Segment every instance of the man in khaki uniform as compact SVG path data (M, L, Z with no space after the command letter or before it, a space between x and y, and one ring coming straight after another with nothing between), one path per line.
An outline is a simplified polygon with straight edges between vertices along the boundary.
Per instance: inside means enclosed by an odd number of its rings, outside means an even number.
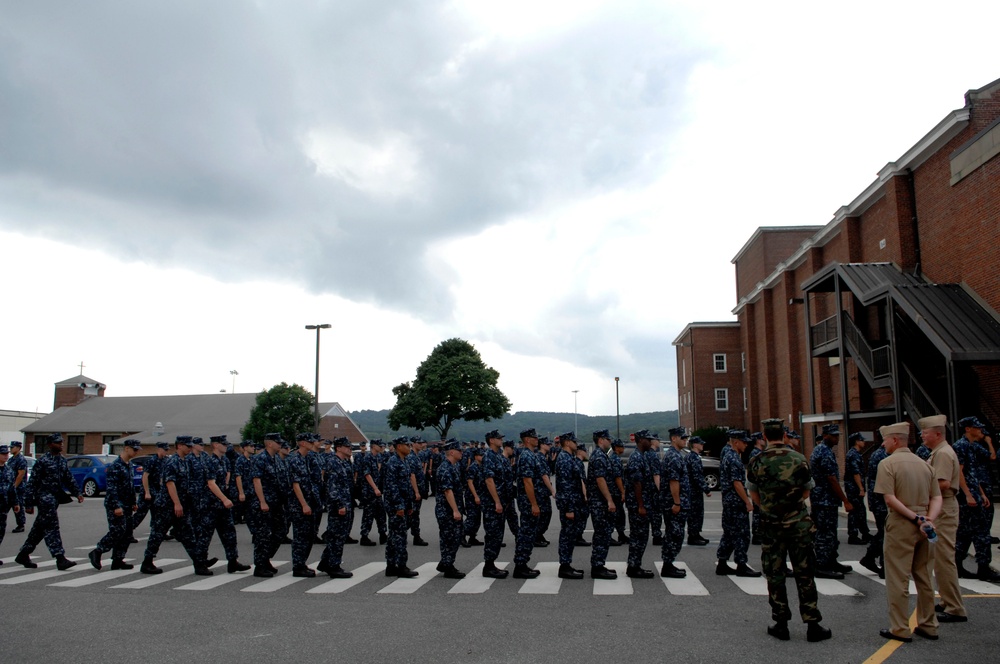
M921 431L924 444L931 450L929 462L940 489L942 498L942 509L935 523L938 537L933 566L941 603L936 607L938 622L967 622L967 616L958 581L957 565L955 561L955 540L958 526L959 508L956 496L960 489L961 470L956 454L945 438L947 419L945 415L935 415L918 420L918 427Z
M941 509L941 492L929 465L911 452L907 446L911 426L906 422L880 427L888 457L879 464L874 491L883 495L889 511L885 526L884 560L890 628L880 630L880 636L909 643L912 639L908 623L908 576L912 575L917 591L917 627L912 631L923 638L936 640L938 625L934 604L934 593L931 575L933 557L926 529L935 527L933 523Z

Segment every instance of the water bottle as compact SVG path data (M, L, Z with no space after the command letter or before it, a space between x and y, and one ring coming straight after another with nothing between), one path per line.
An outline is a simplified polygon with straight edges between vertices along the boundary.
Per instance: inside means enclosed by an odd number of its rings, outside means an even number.
M931 524L926 522L926 518L920 515L921 528L927 536L928 541L932 544L936 543L937 539L937 535L935 530Z

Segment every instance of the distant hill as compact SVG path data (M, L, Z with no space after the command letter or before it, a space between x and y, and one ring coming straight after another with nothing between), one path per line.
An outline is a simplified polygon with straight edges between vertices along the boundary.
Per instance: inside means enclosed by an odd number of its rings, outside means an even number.
M521 411L489 422L455 422L449 435L461 440L482 440L486 432L496 428L509 439L516 439L520 431L534 427L540 435L551 438L574 429L574 413L561 413ZM391 439L401 435L420 435L431 441L437 433L432 429L421 431L405 428L392 432L387 423L388 410L361 410L348 413L367 438ZM678 412L674 411L624 414L620 417L621 437L626 440L629 433L642 429L648 429L666 438L666 430L679 425ZM615 438L617 425L615 416L592 416L580 414L577 418L578 424L578 434L588 438L593 431L607 428Z

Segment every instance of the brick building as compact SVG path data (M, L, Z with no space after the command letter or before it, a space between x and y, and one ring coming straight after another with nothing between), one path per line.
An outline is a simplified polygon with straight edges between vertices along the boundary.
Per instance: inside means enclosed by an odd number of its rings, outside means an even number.
M45 454L45 438L52 433L60 433L64 439L65 454L101 454L106 448L117 454L124 438L135 438L143 442L144 452L152 451L157 440L173 441L176 435L197 435L207 440L210 436L226 434L230 441L240 441L240 430L247 421L256 400L256 394L228 394L104 397L106 386L81 374L55 384L54 411L23 428L26 453ZM321 416L319 432L329 438L344 436L353 442L368 442L366 437L337 402L319 403Z
M961 416L976 414L992 425L1000 425L1000 289L995 266L1000 254L1000 158L1000 80L966 94L966 106L949 114L897 160L886 165L875 180L825 226L758 229L735 257L739 346L747 364L743 379L747 394L743 426L756 428L763 417L780 416L806 433L805 452L811 451L811 439L818 424L838 421L845 430L871 432L882 424L942 412L952 424ZM708 371L703 355L686 355L687 349L676 341L678 364L690 357L695 377ZM686 392L679 381L679 398Z
M734 427L743 426L746 391L743 377L745 365L740 338L740 324L736 321L724 322L695 322L688 324L672 343L677 349L677 381L679 393L678 413L680 425L691 431L710 426Z

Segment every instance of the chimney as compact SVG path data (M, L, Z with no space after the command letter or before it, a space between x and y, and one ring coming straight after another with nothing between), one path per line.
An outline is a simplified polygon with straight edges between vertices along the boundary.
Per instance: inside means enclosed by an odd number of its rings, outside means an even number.
M54 403L53 410L63 407L70 407L75 406L90 398L104 396L106 386L81 374L59 382L55 384Z

